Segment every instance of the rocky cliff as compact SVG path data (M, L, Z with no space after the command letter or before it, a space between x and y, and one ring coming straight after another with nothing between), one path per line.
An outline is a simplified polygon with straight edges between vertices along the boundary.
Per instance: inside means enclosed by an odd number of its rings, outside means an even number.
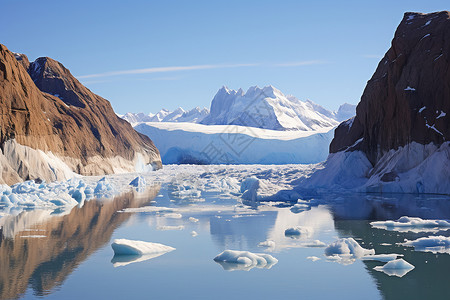
M159 152L149 138L134 131L128 123L116 116L109 102L87 89L60 63L49 58L39 58L30 64L26 56L10 52L5 46L0 44L0 107L1 111L0 126L0 182L11 184L20 180L33 179L58 180L67 178L73 172L84 175L99 175L117 172L134 171L137 166L152 164L154 168L161 168Z
M389 150L396 149L414 142L424 145L431 143L439 146L450 139L450 15L448 11L427 14L406 12L403 19L397 29L390 48L379 64L373 76L368 82L357 108L356 117L350 121L341 123L335 132L335 136L330 146L330 152L334 153L351 148L351 150L362 150L372 164L376 165Z
M374 74L367 84L357 108L355 117L343 122L336 128L334 138L330 145L330 155L320 168L308 178L301 182L301 189L350 190L362 192L450 194L450 25L450 13L446 11L427 14L406 12L396 32L391 47L379 64Z

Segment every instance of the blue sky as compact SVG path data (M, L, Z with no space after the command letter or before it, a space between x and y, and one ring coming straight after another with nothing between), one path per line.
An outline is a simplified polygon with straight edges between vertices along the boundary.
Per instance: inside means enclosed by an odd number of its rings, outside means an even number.
M450 9L447 1L240 1L91 1L1 0L0 5L1 16L0 21L0 42L13 51L27 54L31 61L43 55L61 61L89 89L110 101L117 112L156 112L162 107L173 109L179 106L186 108L209 106L214 95L223 84L234 89L272 84L286 94L291 94L303 100L308 99L334 110L343 102L357 104L367 81L372 75L379 61L389 47L396 28L406 11L430 12Z

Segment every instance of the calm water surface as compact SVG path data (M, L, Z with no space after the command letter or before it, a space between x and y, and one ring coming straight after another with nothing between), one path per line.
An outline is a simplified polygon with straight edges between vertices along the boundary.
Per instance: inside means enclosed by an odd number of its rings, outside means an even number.
M450 299L450 255L421 252L395 244L408 239L415 239L430 233L404 233L371 228L369 222L375 220L396 219L404 215L438 219L450 219L450 198L442 196L422 196L410 195L382 197L371 195L333 195L313 199L315 205L302 211L292 211L288 205L261 205L257 203L236 206L238 200L203 191L204 202L194 202L172 196L170 185L150 187L144 194L129 193L108 201L89 201L81 208L74 208L68 214L58 211L30 210L16 215L4 216L0 220L3 227L0 245L0 298L101 299L352 299ZM382 263L356 260L348 265L326 260L323 247L313 247L314 240L330 243L341 237L352 237L366 248L374 248L377 253L399 253L416 268L401 278L390 276L372 269ZM244 250L269 253L278 259L278 263L269 269L237 270L235 266L223 266L213 261L214 257L225 249ZM138 262L136 257L115 258L110 245L115 238L134 239L165 244L176 248L176 250L154 258ZM182 218L168 218L161 212L119 212L127 207L159 206L175 208L175 212L182 214ZM296 239L284 236L284 229L298 225L312 227L313 233L309 236ZM258 247L258 243L269 239L275 241L277 247L270 249ZM450 236L449 230L432 234ZM313 262L309 256L315 256L321 259ZM197 218L198 222L189 221L189 217ZM195 237L191 235L192 230L199 234Z

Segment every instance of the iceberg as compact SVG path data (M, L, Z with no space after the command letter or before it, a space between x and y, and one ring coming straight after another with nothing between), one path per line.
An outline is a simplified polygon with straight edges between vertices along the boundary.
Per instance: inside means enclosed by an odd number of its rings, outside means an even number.
M342 238L332 243L325 248L325 255L328 256L342 256L340 255L358 258L369 255L375 255L375 249L367 249L363 248L352 238Z
M247 251L225 250L214 258L214 262L220 263L225 270L249 270L255 267L269 269L279 261L272 256L268 254L254 253Z
M402 259L396 259L388 262L383 266L378 266L374 267L374 270L382 272L390 276L393 276L402 277L415 268L413 265Z
M137 177L131 181L129 185L137 188L142 188L146 186L146 182L144 178L141 176L139 176Z
M400 254L393 253L391 254L380 254L368 255L361 257L361 260L366 261L372 261L387 262L395 260L399 257L401 257L404 255Z
M446 220L441 220L423 219L416 217L412 217L404 216L395 221L381 221L371 222L370 225L374 228L383 229L391 231L408 232L408 231L417 233L422 232L436 232L440 230L450 230L450 222Z
M400 244L404 246L413 247L417 251L429 252L436 253L445 253L450 254L450 237L440 236L430 236L428 237L422 237L415 240L405 240L405 242Z
M135 240L121 239L115 239L111 245L115 255L139 255L159 253L164 253L169 252L175 250L175 248L161 244L157 243L147 242Z

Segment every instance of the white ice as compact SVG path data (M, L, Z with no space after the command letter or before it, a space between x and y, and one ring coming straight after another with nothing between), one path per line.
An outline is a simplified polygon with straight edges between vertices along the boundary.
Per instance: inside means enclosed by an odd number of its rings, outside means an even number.
M450 222L445 220L422 219L417 217L412 217L404 216L395 221L390 220L386 221L379 221L371 222L370 225L374 228L383 229L393 231L404 232L408 232L408 231L417 233L422 232L436 232L442 230L450 230Z
M137 188L142 188L146 186L146 182L144 178L141 176L139 176L137 177L131 181L129 185L130 185Z
M374 267L374 271L375 270L386 273L387 275L392 276L402 277L415 268L413 265L402 259L396 259L388 262L384 265L382 266L378 266Z
M405 242L400 245L411 247L414 247L415 251L420 251L436 253L445 253L450 254L450 237L442 236L430 236L428 237L422 237L415 240L405 240Z
M393 253L391 254L381 254L367 255L360 258L363 260L370 260L384 262L388 262L394 260L395 260L399 257L400 257L404 256L401 254L397 254Z
M169 252L175 250L175 248L165 245L157 243L147 242L135 240L119 239L115 239L111 245L111 246L114 251L115 255L140 255L158 253L164 253Z
M367 249L363 248L352 238L342 238L328 245L325 249L325 255L330 257L331 256L352 256L356 258L360 258L364 256L376 254L374 249Z
M247 251L225 250L214 258L214 262L215 261L219 263L227 270L232 270L236 269L234 265L242 265L245 270L249 270L254 267L261 268L269 269L279 261L272 256L268 254L258 253L254 253ZM237 267L238 270L243 268Z

